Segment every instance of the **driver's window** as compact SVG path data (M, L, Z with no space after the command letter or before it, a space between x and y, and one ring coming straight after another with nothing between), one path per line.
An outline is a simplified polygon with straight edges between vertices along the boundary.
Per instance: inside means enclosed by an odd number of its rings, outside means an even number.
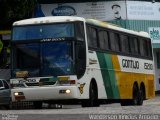
M1 80L0 81L0 87L3 87L3 84Z
M77 75L78 79L82 77L85 71L86 63L86 53L85 44L82 42L80 42L76 44L76 56L77 54L76 59L77 59L76 62L76 67Z
M3 81L5 89L9 89L9 86L7 82L5 81Z

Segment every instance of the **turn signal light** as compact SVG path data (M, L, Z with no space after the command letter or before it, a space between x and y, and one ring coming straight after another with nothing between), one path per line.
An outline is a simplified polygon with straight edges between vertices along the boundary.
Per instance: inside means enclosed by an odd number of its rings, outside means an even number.
M70 80L70 84L76 84L76 81L74 80Z

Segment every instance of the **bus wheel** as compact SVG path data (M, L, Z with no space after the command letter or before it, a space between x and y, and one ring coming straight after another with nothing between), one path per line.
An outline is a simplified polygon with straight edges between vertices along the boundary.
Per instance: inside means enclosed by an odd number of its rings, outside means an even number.
M93 82L92 82L90 86L90 90L89 97L90 95L89 102L89 106L92 107L99 107L100 105L99 101L98 100L98 93L97 84Z
M144 93L142 88L140 88L139 93L138 100L138 104L136 105L143 105L143 103Z
M37 109L42 109L42 102L40 101L35 101L34 103L33 101L34 108Z
M137 85L134 85L133 88L133 95L132 104L130 105L138 105L139 97L139 90Z
M89 99L82 102L82 107L99 107L100 105L98 99L98 92L96 84L95 84L92 82L91 81L89 92Z

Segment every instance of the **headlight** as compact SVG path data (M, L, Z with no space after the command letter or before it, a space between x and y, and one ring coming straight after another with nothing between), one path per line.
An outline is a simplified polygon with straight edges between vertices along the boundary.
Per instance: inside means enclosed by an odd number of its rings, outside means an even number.
M71 90L67 89L68 90L60 90L59 93L63 93L63 94L67 93L67 94L71 93Z
M71 90L67 89L66 92L67 94L71 93Z
M15 92L14 95L17 96L19 95L18 92Z
M15 96L24 95L23 92L15 92L14 94Z

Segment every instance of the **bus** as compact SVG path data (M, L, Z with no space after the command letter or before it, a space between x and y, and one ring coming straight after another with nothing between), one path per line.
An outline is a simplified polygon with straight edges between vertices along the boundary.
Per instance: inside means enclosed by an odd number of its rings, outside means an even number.
M108 101L118 101L122 106L127 105L142 105L144 100L149 99L155 96L154 81L154 70L152 50L151 41L147 33L129 30L116 26L112 24L92 19L85 19L81 17L65 16L58 16L45 17L34 18L18 21L14 23L13 22L11 49L11 76L10 83L12 87L12 102L21 101L29 101L33 102L36 108L42 108L42 102L62 104L80 104L84 107L97 107Z

